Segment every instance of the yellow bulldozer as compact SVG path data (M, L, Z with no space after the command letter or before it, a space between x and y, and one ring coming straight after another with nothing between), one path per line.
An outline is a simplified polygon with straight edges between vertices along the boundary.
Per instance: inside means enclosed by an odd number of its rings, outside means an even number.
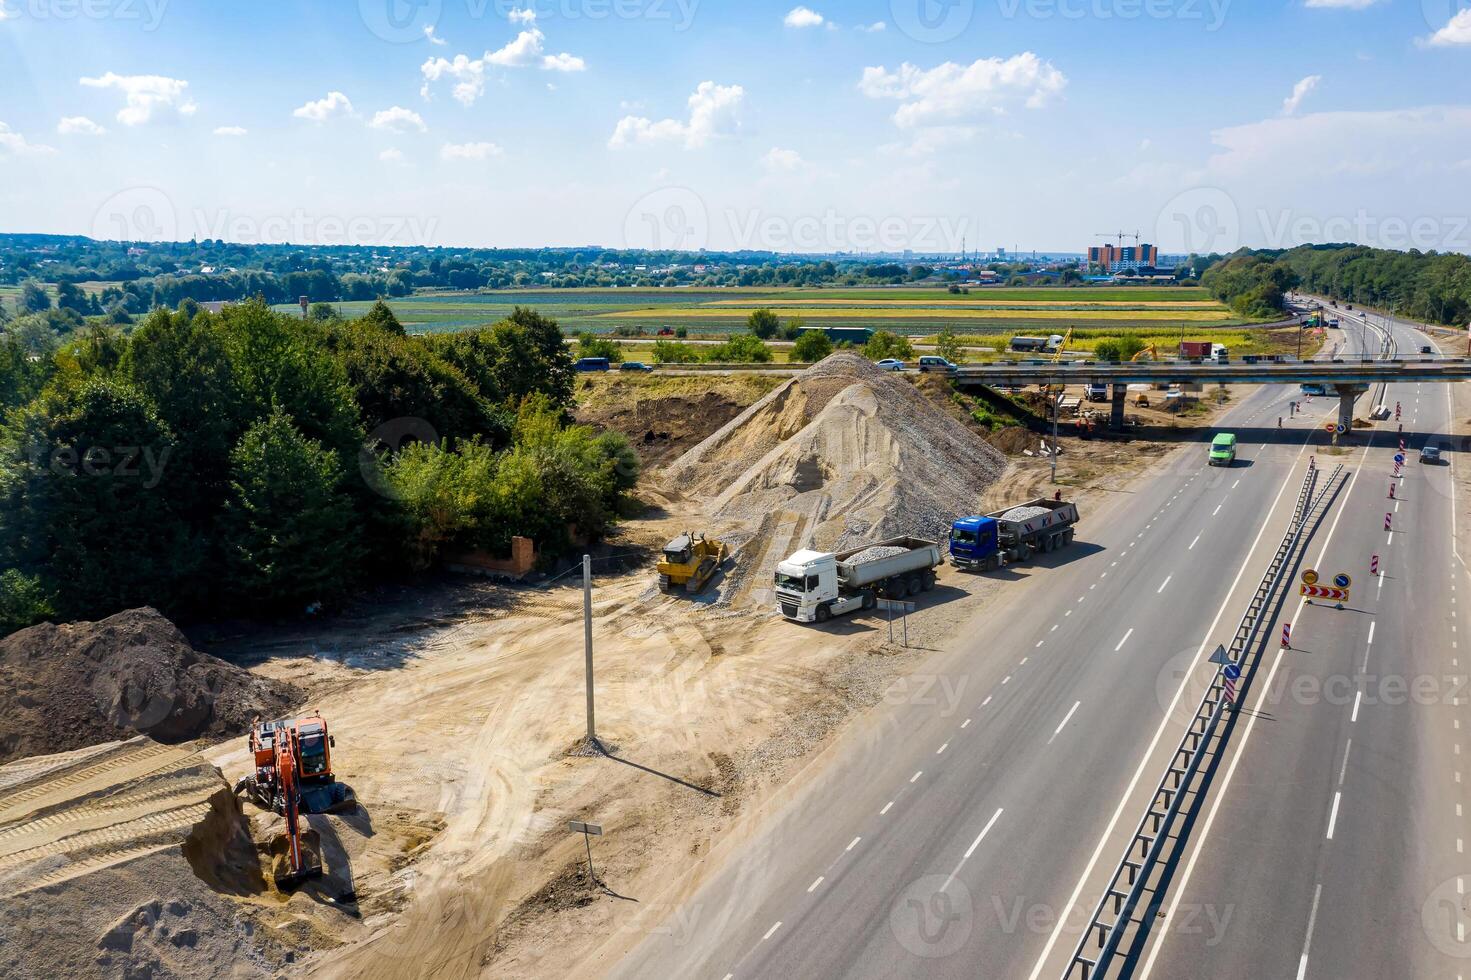
M728 546L722 541L686 532L667 543L657 567L660 590L667 593L682 590L688 594L697 594L705 587L729 554Z

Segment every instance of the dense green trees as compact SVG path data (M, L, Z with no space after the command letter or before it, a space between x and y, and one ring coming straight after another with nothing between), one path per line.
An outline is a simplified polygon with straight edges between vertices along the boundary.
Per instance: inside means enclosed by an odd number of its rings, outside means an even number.
M875 361L891 358L906 360L914 358L914 349L908 339L889 331L880 330L874 333L862 348L864 356Z
M1287 264L1257 254L1243 254L1231 258L1208 269L1202 279L1202 285L1242 316L1266 319L1281 313L1285 308L1285 293L1298 285L1299 277Z
M35 351L12 323L0 339L0 631L48 616L97 617L142 603L184 615L301 610L311 603L338 601L363 580L387 570L426 566L449 545L503 550L515 534L530 535L547 554L567 544L570 526L591 537L604 532L638 471L637 457L624 439L565 425L572 389L571 357L555 322L523 308L494 326L448 336L408 337L386 304L357 321L315 321L277 314L257 300L211 314L186 301L178 311L156 310L128 334L96 325Z

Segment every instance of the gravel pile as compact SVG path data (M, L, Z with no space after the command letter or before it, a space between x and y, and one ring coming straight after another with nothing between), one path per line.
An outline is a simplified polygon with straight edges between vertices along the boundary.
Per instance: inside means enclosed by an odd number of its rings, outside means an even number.
M746 549L747 556L760 556L760 567L747 570L753 584L768 581L773 564L800 546L838 552L877 539L908 536L937 540L945 536L955 516L975 512L986 488L1001 475L1005 457L971 429L928 400L905 376L880 370L861 356L843 353L831 356L779 387L670 465L666 476L681 492L702 502L713 517L729 521L732 528L778 527L771 515L795 515L802 530L794 540L776 542L763 553L759 540Z
M1020 523L1049 513L1047 508L1035 506L1019 506L1006 511L1002 516L1001 520Z
M905 554L907 549L895 546L874 546L857 553L849 557L846 562L850 564L865 564Z

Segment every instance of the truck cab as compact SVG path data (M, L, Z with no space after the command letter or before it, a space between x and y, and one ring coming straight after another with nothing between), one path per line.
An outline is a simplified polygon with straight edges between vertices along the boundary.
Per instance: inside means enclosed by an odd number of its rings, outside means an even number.
M801 622L825 621L831 614L829 604L839 598L836 559L832 553L799 550L777 565L774 578L775 595L784 617Z
M1086 386L1086 396L1088 401L1093 402L1100 402L1107 401L1109 397L1108 385L1103 383L1091 383Z
M957 567L970 569L988 567L999 558L999 539L997 522L991 517L972 516L958 519L953 522L949 540L949 549L952 563Z

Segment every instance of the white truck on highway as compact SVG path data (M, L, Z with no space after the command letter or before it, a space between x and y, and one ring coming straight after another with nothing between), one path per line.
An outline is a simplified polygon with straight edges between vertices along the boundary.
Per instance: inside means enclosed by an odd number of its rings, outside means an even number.
M805 623L827 621L833 616L875 607L880 597L896 599L932 589L936 580L935 569L944 561L939 543L918 538L898 537L835 553L799 550L777 565L775 576L775 594L781 613L785 618Z

